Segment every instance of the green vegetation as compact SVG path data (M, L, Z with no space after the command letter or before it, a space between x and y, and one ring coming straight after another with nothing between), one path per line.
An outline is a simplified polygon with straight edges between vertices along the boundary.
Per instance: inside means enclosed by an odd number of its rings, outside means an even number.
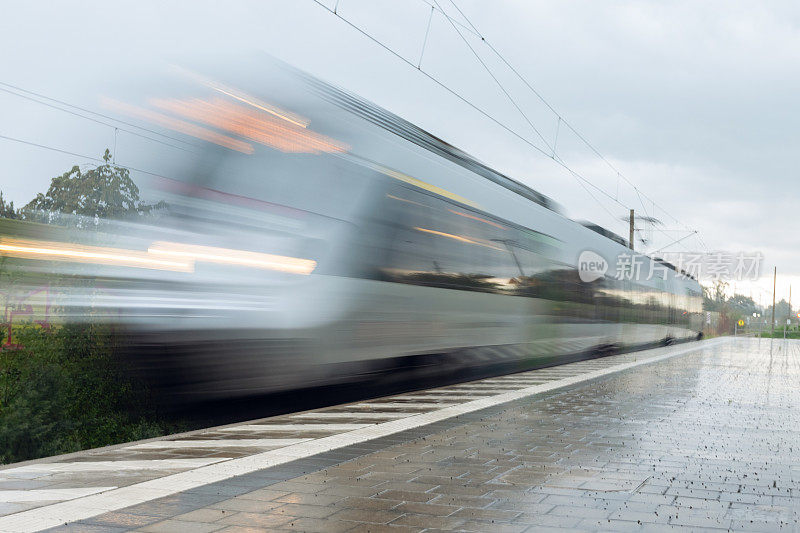
M58 319L59 309L52 309L56 325L13 322L13 345L0 348L0 463L7 463L162 435L186 429L180 421L171 421L160 413L147 388L132 377L120 355L118 336L110 325L93 323L89 314L77 323L63 324ZM88 229L103 220L146 216L161 205L145 205L140 201L138 188L128 175L128 170L110 163L111 155L106 149L103 164L83 172L78 166L53 179L47 193L41 194L18 210L0 194L0 237L30 238L43 233L52 239L67 235L68 228ZM24 259L10 262L8 257L0 257L0 303L5 321L11 322L11 311L25 311L25 293L32 287L76 283L94 285L90 277L69 280L24 268ZM9 324L5 323L0 334L0 345L6 344Z
M92 219L117 219L130 218L144 215L164 204L148 205L141 202L138 188L130 177L128 169L111 164L111 154L107 148L103 156L104 164L84 172L77 166L60 176L54 177L48 190L45 194L40 193L17 213L23 219L51 223L58 223L63 215L83 216Z
M769 338L784 339L784 329L781 327L770 331L766 329L759 333L757 329L748 330L748 334L751 334L757 337L759 335L764 338ZM792 326L792 329L787 328L785 332L785 338L790 339L800 339L800 330L796 326Z
M727 295L729 283L725 281L719 280L709 287L703 286L703 309L713 314L712 324L704 328L705 336L732 335L736 331L741 334L758 332L757 320L771 319L772 306L763 309L750 297L739 294ZM776 306L775 318L780 325L786 323L786 319L793 316L788 303L782 300ZM740 320L749 325L743 326L736 326ZM784 336L781 328L779 337Z
M108 326L72 324L52 328L48 331L33 325L15 328L14 337L23 347L18 349L4 349L0 351L0 463L7 463L162 435L185 429L180 423L167 422L154 406L146 388L131 378L118 356L116 339Z
M5 201L2 191L0 191L0 218L14 219L18 218L19 214L17 210L15 209L13 201L9 202Z

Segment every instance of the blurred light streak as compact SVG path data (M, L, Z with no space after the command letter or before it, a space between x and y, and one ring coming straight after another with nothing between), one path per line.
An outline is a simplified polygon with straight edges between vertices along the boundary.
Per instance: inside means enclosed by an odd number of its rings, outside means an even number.
M242 96L232 90L228 91L218 86L210 85L210 87L219 92L237 100L287 121L301 128L306 128L309 122L307 120L304 122L300 122L288 117L283 111L253 98Z
M155 255L162 255L182 258L205 262L238 265L305 275L311 274L316 267L316 261L285 256L231 249L166 242L155 242L149 247L148 252Z
M146 252L124 249L79 245L60 242L32 241L9 239L0 239L0 253L5 256L29 259L49 260L110 265L184 272L192 272L194 268L193 262L156 257Z
M386 197L402 202L411 204L430 209L432 209L431 207L421 203L411 200L395 196L391 194L387 194Z
M251 144L188 122L153 111L103 97L100 102L103 107L154 123L169 129L237 151L248 154L252 154L254 150Z
M196 73L190 71L181 67L174 67L184 75L203 85L248 105L266 112L302 128L306 128L310 121L304 117L264 102L259 99L244 92L221 83L214 81Z
M468 199L439 187L410 176L375 163L368 164L383 174L396 179L453 200L468 206L480 209L478 204Z
M506 229L504 226L477 216L462 212L451 209L448 209L448 211L454 214L471 219L482 222L501 229Z
M505 251L501 248L497 247L490 244L481 242L478 240L462 236L434 230L418 227L413 228L418 231L445 237L466 243L501 251Z
M171 112L177 115L221 129L274 148L287 153L323 153L344 152L350 149L348 145L326 136L277 119L273 116L230 102L221 98L214 98L209 101L197 98L183 99L150 99L149 103L155 107Z

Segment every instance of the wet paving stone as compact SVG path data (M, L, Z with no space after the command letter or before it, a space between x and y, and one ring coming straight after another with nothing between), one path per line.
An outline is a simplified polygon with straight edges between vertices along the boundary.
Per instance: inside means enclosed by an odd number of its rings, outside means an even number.
M362 445L356 458L342 457L342 463L313 471L313 460L307 474L275 481L262 488L250 487L242 494L220 490L226 499L189 508L184 497L99 516L84 522L88 526L135 528L140 515L156 516L161 522L142 524L142 531L167 531L186 524L198 524L195 531L225 531L227 527L253 527L272 530L337 531L424 531L447 530L480 531L728 531L800 531L800 342L774 341L771 354L768 340L737 339L730 342L506 404L436 428L434 433L398 434L379 450Z

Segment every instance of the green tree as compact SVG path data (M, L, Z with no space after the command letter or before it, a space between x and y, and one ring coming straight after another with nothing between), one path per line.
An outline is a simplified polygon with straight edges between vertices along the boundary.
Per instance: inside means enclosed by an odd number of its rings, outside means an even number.
M724 312L727 307L727 299L726 294L728 287L728 283L720 279L715 281L711 287L703 286L703 305L705 310L709 311Z
M728 302L732 310L732 312L737 313L742 316L748 316L757 311L758 307L754 300L750 297L739 294L735 294L729 298Z
M19 218L19 213L14 207L13 201L9 202L5 201L2 191L0 191L0 218L14 219Z
M786 319L792 316L792 311L787 300L781 299L775 306L775 318L779 325L785 323ZM772 315L772 305L768 305L763 315L763 316L769 320L771 319Z
M84 172L77 165L63 175L53 178L46 194L40 193L21 210L25 218L46 222L54 222L61 219L58 215L73 215L95 219L119 219L145 215L163 204L150 205L143 203L140 198L139 189L129 175L129 170L111 163L111 153L107 148L103 156L104 164Z

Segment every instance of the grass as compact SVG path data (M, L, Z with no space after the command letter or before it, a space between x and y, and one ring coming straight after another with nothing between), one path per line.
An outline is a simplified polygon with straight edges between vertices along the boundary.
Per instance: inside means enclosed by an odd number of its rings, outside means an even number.
M784 339L784 331L781 327L781 329L775 329L771 331L764 329L760 334L761 337L766 338L777 338ZM796 330L787 330L785 334L785 338L790 339L800 339L800 331ZM757 330L748 332L748 333L757 337L759 336L759 332Z

